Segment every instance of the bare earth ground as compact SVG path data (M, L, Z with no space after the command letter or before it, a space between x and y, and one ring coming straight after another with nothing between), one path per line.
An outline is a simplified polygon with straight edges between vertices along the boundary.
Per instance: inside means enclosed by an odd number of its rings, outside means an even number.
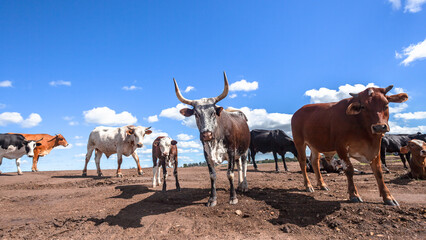
M355 163L356 167L365 171L366 175L355 175L355 182L365 203L348 203L346 176L336 174L328 174L323 176L331 191L317 190L313 193L303 192L303 182L297 162L289 163L289 172L274 173L274 164L261 164L257 173L250 165L248 175L249 193L238 194L239 201L238 205L228 205L229 194L225 166L220 166L218 172L218 206L211 208L205 207L209 194L210 182L207 167L179 168L182 192L176 192L174 178L169 176L167 193L162 193L160 187L151 188L152 169L144 169L144 176L138 176L135 169L123 170L124 178L115 178L115 170L105 170L103 178L95 177L95 171L88 171L89 177L81 177L81 171L65 171L32 173L26 171L23 176L18 176L14 173L0 175L0 239L19 238L29 239L42 238L65 239L115 239L119 238L168 239L334 239L368 238L401 239L426 239L426 181L417 181L404 178L405 171L400 161L388 161L392 173L385 175L387 185L393 195L400 202L401 208L384 206L378 192L377 184L369 166ZM314 175L310 173L310 178L315 185ZM235 214L238 209L242 214Z

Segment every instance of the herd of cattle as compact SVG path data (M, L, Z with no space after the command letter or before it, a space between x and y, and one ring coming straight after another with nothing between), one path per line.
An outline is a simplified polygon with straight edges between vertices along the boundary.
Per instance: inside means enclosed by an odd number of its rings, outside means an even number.
M216 104L227 96L229 87L227 78L224 72L224 90L218 97L190 100L183 97L175 80L173 78L177 98L183 103L193 107L179 110L184 117L195 116L211 180L211 190L207 206L215 206L217 202L215 165L220 164L226 159L228 163L227 175L230 186L230 204L236 204L238 201L234 184L234 169L237 164L238 176L237 190L244 192L248 190L247 177L247 161L250 156L256 171L257 167L255 156L257 152L272 152L275 160L275 169L279 171L277 153L281 156L286 171L288 171L284 155L290 151L298 160L303 175L305 190L311 192L315 191L306 173L310 168L315 174L318 189L329 190L321 175L321 164L324 171L344 171L347 177L350 202L362 202L353 180L354 168L349 158L370 164L378 185L380 194L387 205L398 205L385 184L381 168L388 172L385 159L386 153L398 153L405 168L409 163L411 177L418 179L426 179L426 134L386 134L389 130L389 102L402 103L408 99L407 94L386 95L394 86L383 88L368 88L361 92L351 94L351 98L344 99L338 102L310 104L304 106L294 113L291 122L293 140L281 130L249 130L246 117L243 112L233 108L224 109ZM121 177L122 156L132 156L136 162L138 174L143 175L136 149L143 147L144 136L152 133L151 128L130 125L117 128L107 127L97 127L90 134L87 145L87 152L83 175L87 176L87 165L94 151L98 177L103 175L99 163L103 153L108 156L117 154L118 165L116 175ZM0 166L3 158L16 159L18 174L22 174L20 167L20 159L24 154L33 158L32 172L38 171L37 164L39 157L47 155L55 147L69 145L61 133L54 136L46 134L21 134L9 133L0 135ZM154 140L152 148L153 170L152 186L161 185L160 168L163 168L163 183L162 190L166 192L167 166L174 168L173 174L176 182L176 189L180 191L177 168L178 164L178 156L177 141L165 136L161 136ZM306 147L310 149L310 158L306 157ZM340 159L335 158L336 154Z

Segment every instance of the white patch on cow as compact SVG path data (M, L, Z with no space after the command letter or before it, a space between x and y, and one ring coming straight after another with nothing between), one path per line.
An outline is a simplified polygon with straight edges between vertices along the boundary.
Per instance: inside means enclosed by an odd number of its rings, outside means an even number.
M424 143L422 140L414 139L412 140L411 141L411 142L417 145L422 148Z
M348 167L344 161L342 163L342 167L345 172L347 168Z
M218 141L217 140L207 141L203 143L205 152L206 150L207 155L215 164L219 164L223 162L224 160L228 160L228 158L227 149L226 149L222 139Z
M154 189L157 185L156 176L158 165L154 167L153 168L153 176L152 185Z

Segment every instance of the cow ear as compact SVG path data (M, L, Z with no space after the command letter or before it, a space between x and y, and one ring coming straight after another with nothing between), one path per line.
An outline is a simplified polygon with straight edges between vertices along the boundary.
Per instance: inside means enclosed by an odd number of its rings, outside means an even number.
M222 113L223 107L216 107L215 111L216 109L216 115L220 116L221 111Z
M192 109L186 108L184 108L180 110L180 112L183 116L188 117L192 116L194 114L194 110Z
M126 132L127 135L131 135L134 134L135 130L133 129L128 129Z
M386 96L386 97L389 102L400 103L404 102L408 100L408 95L405 93L401 93L399 94L388 96Z
M347 115L356 115L360 113L362 109L362 107L361 103L357 102L354 102L352 103L347 107L346 112Z
M145 134L148 135L152 133L152 131L148 129L146 131L145 129Z
M154 146L158 146L159 144L159 142L154 142L153 144Z
M400 153L403 154L407 154L409 151L409 146L404 146L400 148Z
M177 143L177 141L173 140L171 142L172 145L176 145Z

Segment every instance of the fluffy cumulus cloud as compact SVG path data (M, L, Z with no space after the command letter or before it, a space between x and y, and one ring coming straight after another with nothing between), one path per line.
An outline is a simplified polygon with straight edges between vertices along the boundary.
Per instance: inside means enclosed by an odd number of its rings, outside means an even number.
M190 92L191 91L196 89L192 86L188 86L184 91L186 93Z
M69 81L57 80L59 81L53 81L49 82L49 85L54 86L71 86L71 82Z
M12 87L12 82L8 80L4 80L6 81L1 81L0 83L0 87Z
M397 122L389 121L388 123L390 128L390 132L388 133L395 134L414 134L418 132L426 133L426 126L422 125L413 127L405 126L401 126L396 123Z
M409 106L405 103L391 103L390 108L389 106L389 110L390 114L400 113L401 112L407 108Z
M415 120L426 119L426 111L420 111L418 112L414 112L402 113L398 113L393 116L396 118L407 120Z
M130 113L126 111L120 112L122 113L117 113L113 110L107 107L98 107L87 111L84 111L83 114L86 123L91 123L110 126L118 126L125 125L134 124L137 122L137 118L135 117Z
M247 107L244 107L240 109L246 116L248 120L248 124L250 129L257 129L255 128L264 129L281 129L287 132L291 132L291 120L292 114L276 113L269 113L264 109L251 109Z
M397 10L401 8L401 0L389 0L389 1L391 4L393 9Z
M123 86L122 89L127 91L138 90L142 89L143 88L133 85L129 86Z
M185 141L186 141L190 140L194 138L194 136L182 133L183 134L178 134L177 136L178 140Z
M244 79L241 80L233 83L232 83L229 88L230 91L253 91L258 89L258 81L248 82Z
M203 149L203 148L200 142L196 141L192 141L194 140L190 141L179 141L178 143L178 147L183 148L190 148L199 149Z
M151 123L158 122L159 120L157 115L152 115L154 116L149 116L147 119L148 122Z
M426 3L426 0L406 0L405 8L404 10L409 12L414 13L418 12L422 10L422 5Z
M159 116L162 117L164 117L176 120L183 120L186 118L182 115L181 115L179 111L183 108L188 108L188 105L181 103L180 103L175 106L177 107L173 107L162 110Z
M409 46L403 49L401 53L395 52L395 57L399 59L402 58L406 58L400 63L407 67L411 62L422 59L426 58L426 38L425 40L416 44L412 44Z
M24 119L19 112L5 112L0 114L0 126L6 126L10 124L17 124L21 125L21 127L25 128L29 128L37 126L42 120L41 116L39 114L35 113L31 113L28 118Z
M315 103L334 102L342 100L342 99L352 97L348 94L351 93L358 93L364 90L369 87L379 87L374 84L374 83L370 83L367 85L358 84L352 85L348 84L341 86L340 86L338 90L328 89L329 88L312 89L305 92L305 95L311 98L310 101L311 103Z

